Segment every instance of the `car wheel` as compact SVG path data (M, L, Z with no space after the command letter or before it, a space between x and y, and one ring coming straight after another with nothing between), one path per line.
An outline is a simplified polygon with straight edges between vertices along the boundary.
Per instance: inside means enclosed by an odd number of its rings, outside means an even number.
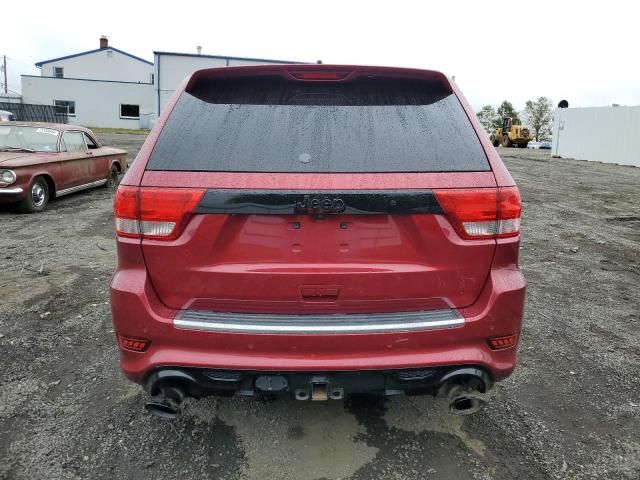
M47 181L42 177L35 177L33 180L29 188L29 192L25 199L19 202L17 206L18 210L24 213L32 213L42 211L48 203L50 194Z
M120 174L117 166L116 165L112 165L106 185L106 187L114 190L118 187L120 179Z

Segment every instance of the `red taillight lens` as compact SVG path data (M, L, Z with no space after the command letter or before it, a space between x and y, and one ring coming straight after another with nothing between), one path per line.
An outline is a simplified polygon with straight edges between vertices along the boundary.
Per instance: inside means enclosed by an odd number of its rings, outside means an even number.
M116 234L125 237L164 240L172 240L178 237L205 193L203 189L160 188L134 187L120 186L117 193L114 206L116 221Z
M118 339L120 347L124 349L136 352L142 352L146 351L150 344L149 340L137 338L118 335Z
M204 194L204 190L179 189L140 188L140 230L144 239L160 239L168 240L175 239L179 235Z
M497 336L488 338L487 341L491 349L495 350L499 350L509 348L514 346L517 342L517 334L510 334L512 335Z
M504 187L499 189L499 213L500 221L497 236L501 238L506 237L510 237L518 235L520 230L521 212L522 208L521 199L518 188L514 187Z
M444 212L448 216L459 235L465 239L476 239L517 236L519 233L521 206L519 193L517 187L500 188L460 189L435 190L434 192L438 201Z
M346 72L342 71L341 72L333 71L299 71L297 72L288 72L295 78L301 80L314 80L333 81L342 80L349 76L350 72Z
M133 238L140 238L139 222L138 188L120 185L116 193L114 203L114 210L116 226L116 232L118 236Z

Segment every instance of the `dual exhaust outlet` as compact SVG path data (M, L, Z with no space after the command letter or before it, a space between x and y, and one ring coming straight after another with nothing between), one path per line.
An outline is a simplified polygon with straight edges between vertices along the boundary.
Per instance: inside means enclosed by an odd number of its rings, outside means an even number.
M471 415L481 410L487 403L487 386L483 377L472 374L469 369L461 369L460 373L452 372L447 374L438 388L436 397L441 400L440 405L444 405L445 412L456 415ZM158 394L150 398L145 404L146 410L159 417L166 419L173 419L180 415L182 403L188 396L183 386L179 383L166 382L157 390ZM317 401L342 400L345 396L344 388L332 385L326 376L317 376L312 378L307 387L293 389L293 397L299 401ZM263 395L276 394L289 390L288 380L283 376L277 375L264 375L256 378L255 383L255 390Z

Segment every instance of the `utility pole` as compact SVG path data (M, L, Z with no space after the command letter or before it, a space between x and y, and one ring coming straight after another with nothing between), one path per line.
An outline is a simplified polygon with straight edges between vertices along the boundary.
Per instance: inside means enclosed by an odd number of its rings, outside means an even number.
M7 75L6 55L3 55L3 62L4 82L4 90L6 96L8 94Z

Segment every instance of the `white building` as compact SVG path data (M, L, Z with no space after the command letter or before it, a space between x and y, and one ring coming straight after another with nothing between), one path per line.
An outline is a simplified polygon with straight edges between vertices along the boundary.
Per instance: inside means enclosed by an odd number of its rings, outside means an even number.
M300 63L290 61L165 52L154 52L154 63L110 46L106 37L102 37L97 49L35 63L41 70L41 75L22 75L22 103L53 105L68 113L70 123L93 127L132 128L150 128L165 104L182 81L194 71L202 68L277 63Z
M565 158L596 161L626 165L640 166L640 106L627 107L621 106L604 107L574 108L557 109L554 115L552 154Z
M41 70L41 76L23 75L21 80L23 103L53 105L68 113L70 123L99 127L140 128L148 125L153 111L153 63L108 45L108 40L103 36L97 49L35 63Z

